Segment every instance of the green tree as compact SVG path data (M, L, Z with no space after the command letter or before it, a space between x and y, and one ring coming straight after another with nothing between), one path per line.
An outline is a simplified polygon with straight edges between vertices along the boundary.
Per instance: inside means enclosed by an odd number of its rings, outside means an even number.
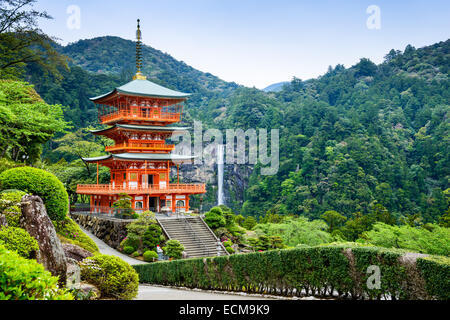
M63 120L63 112L61 106L57 105L50 105L44 102L34 90L32 85L24 82L5 80L0 80L0 157L8 156L15 161L26 161L32 163L38 159L42 150L42 144L46 142L53 137L55 133L62 132L68 127L67 123Z
M257 223L256 219L252 216L249 216L243 221L242 226L248 230L252 230L253 227L257 225Z
M132 208L132 204L131 199L132 199L129 195L125 193L122 193L118 195L118 200L117 200L112 204L112 208L116 209L116 214L121 216L124 217L129 217L133 215L134 214L134 210Z
M337 227L341 226L347 219L346 217L333 210L331 210L324 212L321 216L322 219L326 221L329 227L329 231L330 233L334 231Z
M66 134L62 137L53 141L59 145L54 151L67 155L78 158L82 161L85 166L90 176L91 172L89 165L83 158L100 155L104 149L104 146L94 142L88 141L86 135L87 134L86 129L80 129L75 132L70 132Z
M158 226L160 225L155 224L151 224L148 228L143 235L142 241L145 248L147 248L150 250L154 251L156 250L156 246L161 242L162 232L161 227Z
M24 72L24 65L31 63L35 63L41 65L48 71L55 75L60 76L58 68L67 68L66 58L58 53L53 45L53 39L44 33L38 27L38 19L52 19L50 15L44 11L38 11L32 8L37 0L1 0L0 6L0 78L17 78L18 75Z
M184 250L184 246L177 240L172 239L167 241L165 246L161 249L164 251L164 254L172 258L177 259L181 258L182 257L182 253Z

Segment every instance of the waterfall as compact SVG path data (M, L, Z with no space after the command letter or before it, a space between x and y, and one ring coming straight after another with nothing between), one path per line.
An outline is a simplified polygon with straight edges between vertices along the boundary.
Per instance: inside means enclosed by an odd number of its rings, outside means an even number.
M218 145L217 154L218 174L218 205L220 205L224 204L223 183L224 163L224 145Z

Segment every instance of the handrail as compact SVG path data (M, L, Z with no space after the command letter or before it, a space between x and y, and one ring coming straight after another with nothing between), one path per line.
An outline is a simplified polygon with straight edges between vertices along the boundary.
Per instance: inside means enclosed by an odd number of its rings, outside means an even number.
M228 251L226 249L222 242L217 237L214 233L209 227L203 219L203 218L199 216L198 218L199 218L209 231L213 236L217 242L218 243L220 243L220 245L223 249L226 255L230 255Z
M195 238L196 242L201 244L203 247L203 251L206 255L210 255L210 252L203 242L199 239L195 233L195 232L190 223L187 219L186 216L182 215L181 221L182 219L188 227L189 227L191 235Z
M171 240L171 239L170 235L164 227L163 225L157 217L156 219L158 223L161 227L164 233L165 233L169 240Z
M124 187L123 185L101 184L78 184L77 187L77 193L87 192L90 193L98 192L119 193L127 192L136 193L136 192L141 193L181 193L186 192L203 193L206 191L205 184L170 184L167 186L160 186L159 184L155 184L146 186L129 186Z
M129 118L138 120L142 119L143 120L152 120L156 121L160 120L165 121L170 120L177 121L181 121L181 113L177 112L178 113L162 112L163 111L156 113L150 112L134 111L136 112L121 110L111 113L99 117L102 123L103 122L114 120L118 118L125 118L129 119Z
M105 147L105 151L112 151L120 149L133 149L152 150L165 150L169 151L174 149L176 145L168 145L163 142L159 143L123 143Z

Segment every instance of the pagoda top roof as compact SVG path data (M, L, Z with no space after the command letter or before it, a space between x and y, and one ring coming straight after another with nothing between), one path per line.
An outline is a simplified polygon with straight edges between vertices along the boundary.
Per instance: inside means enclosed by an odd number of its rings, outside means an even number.
M136 160L163 161L178 161L180 162L193 160L196 156L189 156L173 154L169 154L163 153L165 154L153 153L122 153L120 154L112 154L91 158L81 158L86 162L99 162L107 160L129 160L131 161Z
M96 102L113 96L117 94L122 94L134 96L145 97L165 98L174 99L183 99L189 97L191 94L175 91L159 85L145 79L135 79L105 94L96 97L90 98L91 101Z
M100 134L117 128L118 129L134 130L145 131L166 131L170 132L177 131L185 131L190 129L190 127L172 127L160 126L142 125L120 124L116 124L108 128L96 130L90 130L91 133L96 134Z

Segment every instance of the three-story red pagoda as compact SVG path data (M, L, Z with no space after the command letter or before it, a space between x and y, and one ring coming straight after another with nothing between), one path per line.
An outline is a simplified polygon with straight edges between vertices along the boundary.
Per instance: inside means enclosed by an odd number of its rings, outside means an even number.
M137 61L137 72L132 81L105 94L90 99L99 107L99 122L111 126L105 129L92 131L93 134L102 135L114 140L115 144L106 148L110 155L93 158L83 158L87 162L105 166L110 168L111 178L110 184L97 184L89 185L77 185L77 194L90 195L90 212L103 212L108 211L121 193L127 193L132 199L132 208L138 211L150 210L155 212L166 211L172 212L189 210L189 195L205 193L205 184L188 184L170 183L170 168L184 162L190 162L193 157L176 155L171 153L176 146L166 144L165 140L174 133L189 129L169 126L181 120L184 102L191 94L175 91L148 81L141 71L141 33L138 19L137 43L136 47Z

